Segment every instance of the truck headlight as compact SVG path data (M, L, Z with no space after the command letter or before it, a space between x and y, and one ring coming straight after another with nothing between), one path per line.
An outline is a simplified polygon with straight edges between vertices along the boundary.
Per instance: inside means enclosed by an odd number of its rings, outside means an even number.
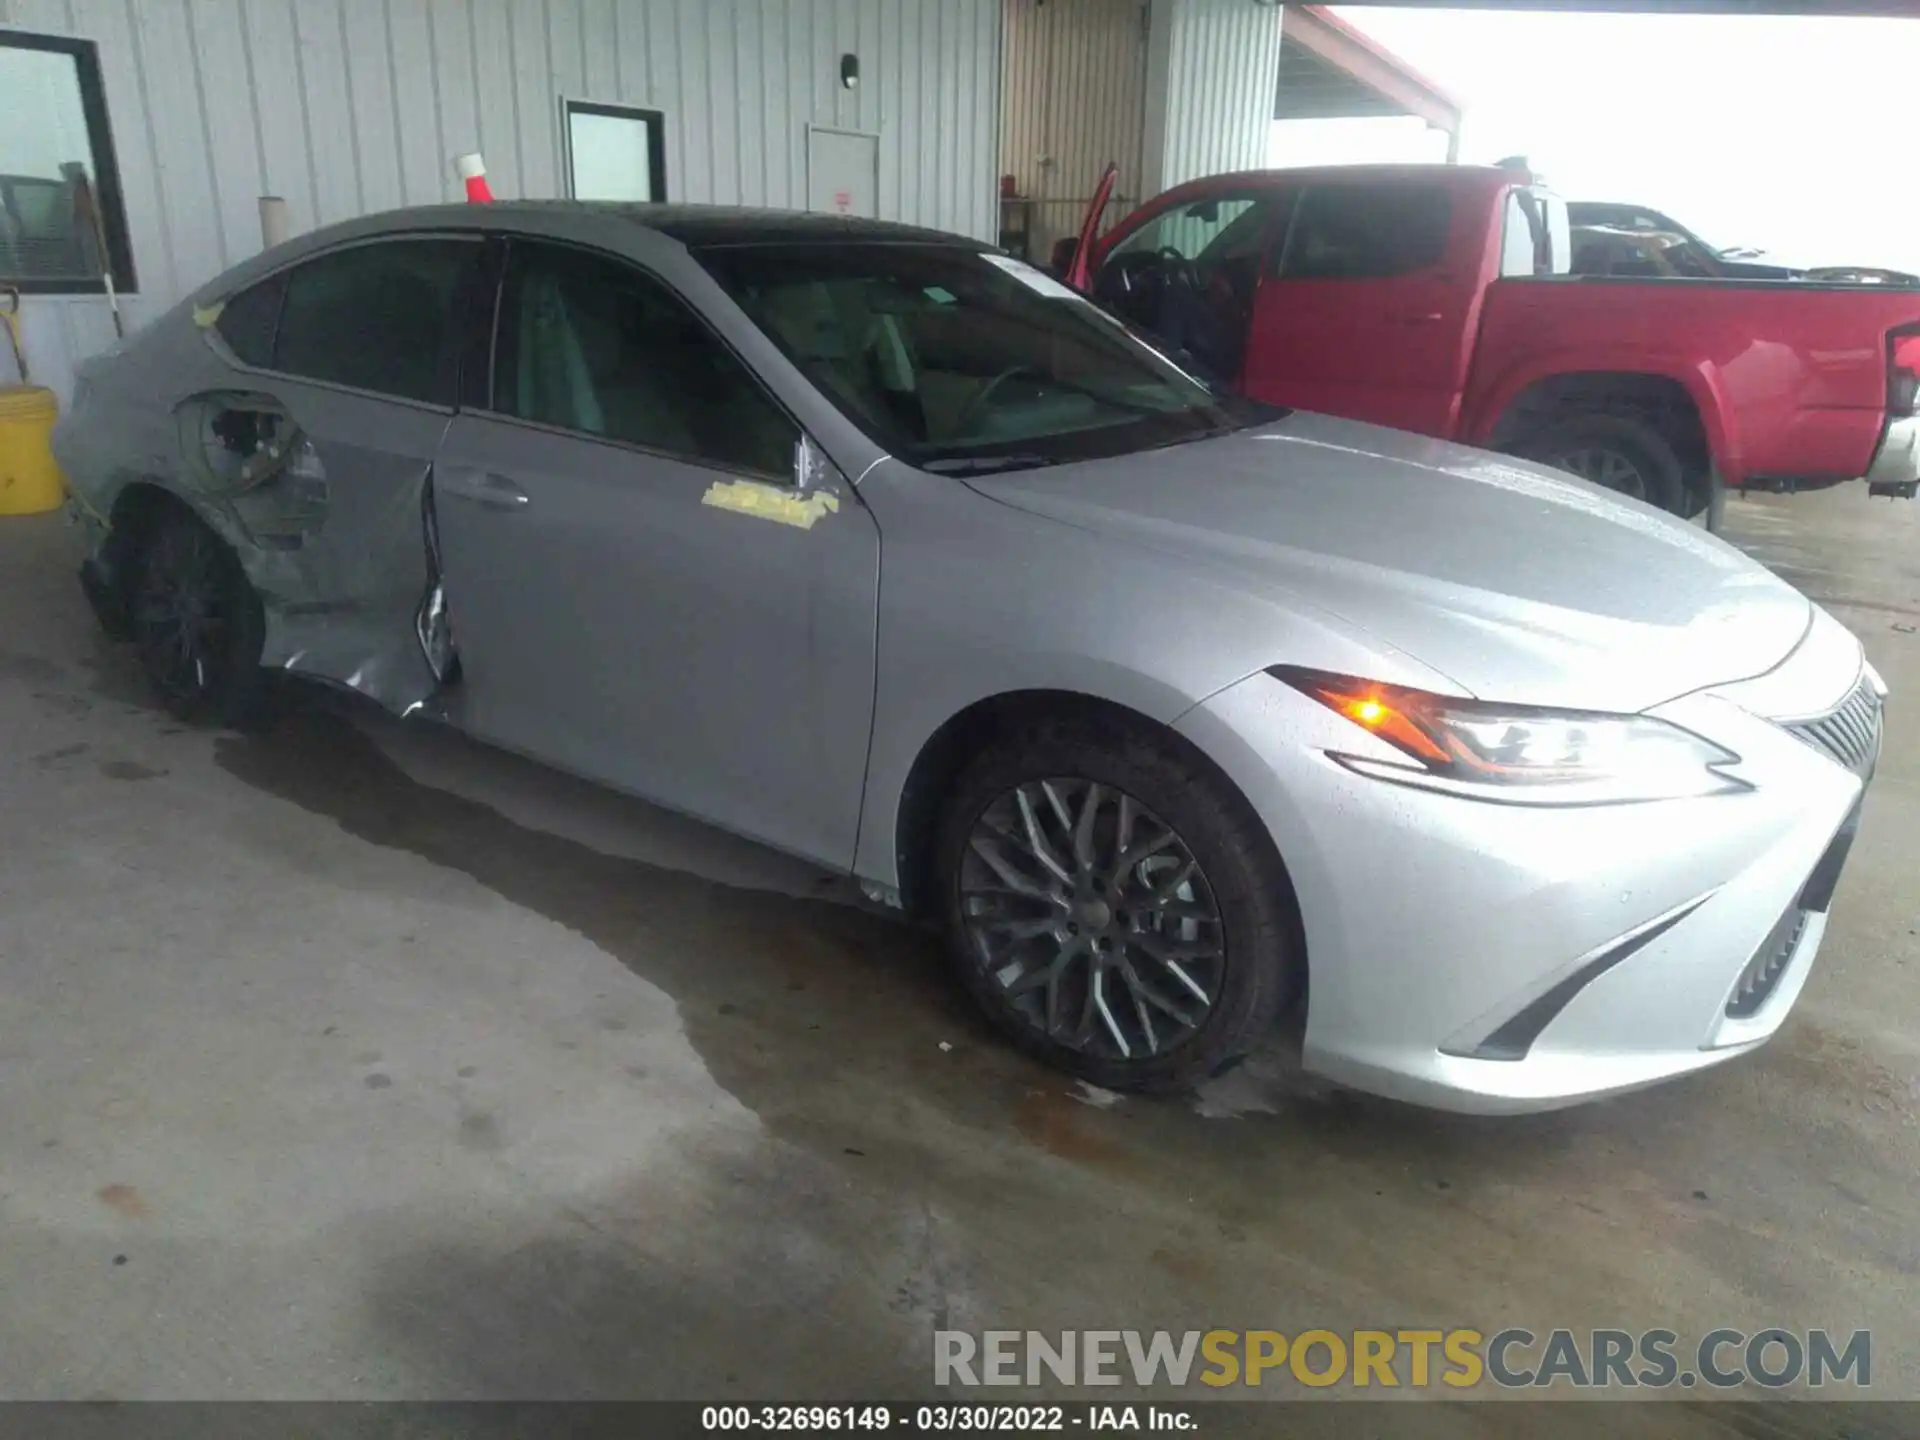
M1499 803L1562 806L1625 803L1703 796L1751 789L1745 782L1722 772L1741 757L1674 724L1647 716L1520 706L1460 699L1354 677L1277 665L1267 672L1404 753L1406 762L1328 751L1332 759L1355 772L1396 783Z

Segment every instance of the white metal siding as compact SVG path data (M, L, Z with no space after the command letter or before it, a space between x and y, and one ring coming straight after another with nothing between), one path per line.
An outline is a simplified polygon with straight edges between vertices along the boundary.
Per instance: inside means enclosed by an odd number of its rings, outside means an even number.
M260 248L256 198L265 192L285 197L292 233L376 209L462 198L451 157L480 149L497 195L545 197L562 194L560 97L657 108L667 116L667 186L671 200L793 207L806 203L806 129L810 123L879 133L879 215L990 239L997 231L1001 0L0 0L0 26L98 41L139 289L122 303L131 326ZM113 338L104 299L89 297L30 297L22 312L35 377L66 393L72 365ZM861 60L858 88L841 87L838 57L850 51Z
M1150 93L1146 168L1152 190L1164 189L1196 177L1264 166L1277 92L1282 8L1243 0L1154 0L1154 31L1150 41L1150 64L1164 94Z
M1138 199L1142 191L1142 148L1146 78L1146 0L1005 0L1003 109L1000 148L1002 171L1014 175L1020 195L1035 198L1035 256L1044 256L1055 236L1077 232L1083 209L1107 163L1118 163L1116 195Z

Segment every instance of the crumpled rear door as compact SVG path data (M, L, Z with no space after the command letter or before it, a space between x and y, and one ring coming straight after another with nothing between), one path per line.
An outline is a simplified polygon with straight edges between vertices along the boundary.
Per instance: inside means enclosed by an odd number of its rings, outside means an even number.
M302 358L284 353L295 300L289 297L268 367L235 366L236 389L195 393L175 409L194 501L231 539L267 613L263 664L347 686L402 714L429 704L452 668L451 642L439 593L431 477L435 456L453 414L469 279L478 274L484 246L476 236L445 322L445 370L428 401L308 378ZM376 285L370 298L342 288L348 299L391 301L325 310L320 339L306 342L346 348L383 344L382 326L423 324L417 300L382 295ZM325 291L308 298L309 315L331 300Z
M216 463L238 452L222 444L221 432L262 437L236 466L251 462L265 477L236 488L204 491L195 498L218 511L267 613L264 665L339 683L403 713L428 700L440 684L418 637L420 613L431 589L429 476L451 413L275 377L270 391L224 392L195 397L178 408L183 437Z

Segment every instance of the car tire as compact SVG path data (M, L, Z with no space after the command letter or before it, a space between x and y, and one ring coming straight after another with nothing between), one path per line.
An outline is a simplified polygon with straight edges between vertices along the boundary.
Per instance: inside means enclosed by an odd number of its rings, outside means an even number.
M1196 754L1128 726L1076 719L1036 719L1003 736L964 767L950 793L936 834L935 875L949 951L962 984L1017 1047L1058 1069L1113 1091L1184 1090L1229 1068L1264 1038L1304 989L1303 941L1290 881L1261 823L1241 796ZM1002 842L1021 793L1028 796L1054 859L1079 874L1076 840L1089 796L1098 796L1084 849L1092 853L1091 917L1056 896L1043 901L1006 887L988 852L1021 875L1068 889L1037 857ZM1048 969L1059 969L1059 1024L1052 1023L1055 988L1036 981ZM1174 835L1171 847L1152 849L1162 826ZM1184 886L1176 884L1188 858L1195 870ZM1054 964L1069 946L1079 947L1064 967ZM997 915L980 913L992 904L1013 907ZM1050 920L1053 930L1016 936ZM1131 815L1132 846L1121 827ZM1171 1004L1166 1013L1143 990Z
M1586 414L1560 419L1527 434L1513 448L1515 453L1674 513L1681 514L1686 490L1684 465L1671 443L1654 427L1623 415Z
M136 651L154 692L169 712L181 719L213 718L233 728L250 729L265 723L270 711L269 677L260 665L264 639L264 615L260 600L230 546L199 517L176 504L145 527L135 551L128 583L128 618Z

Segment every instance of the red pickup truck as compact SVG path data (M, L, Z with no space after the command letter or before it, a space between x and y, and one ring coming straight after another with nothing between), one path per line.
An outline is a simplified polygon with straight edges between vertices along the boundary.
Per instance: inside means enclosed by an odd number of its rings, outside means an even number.
M1920 479L1920 292L1876 286L1764 280L1574 275L1566 204L1515 168L1423 165L1259 171L1210 177L1178 186L1132 212L1103 238L1092 233L1106 194L1096 197L1065 278L1231 387L1262 400L1379 423L1541 460L1716 527L1722 486L1790 491L1867 478L1876 493L1912 496Z

